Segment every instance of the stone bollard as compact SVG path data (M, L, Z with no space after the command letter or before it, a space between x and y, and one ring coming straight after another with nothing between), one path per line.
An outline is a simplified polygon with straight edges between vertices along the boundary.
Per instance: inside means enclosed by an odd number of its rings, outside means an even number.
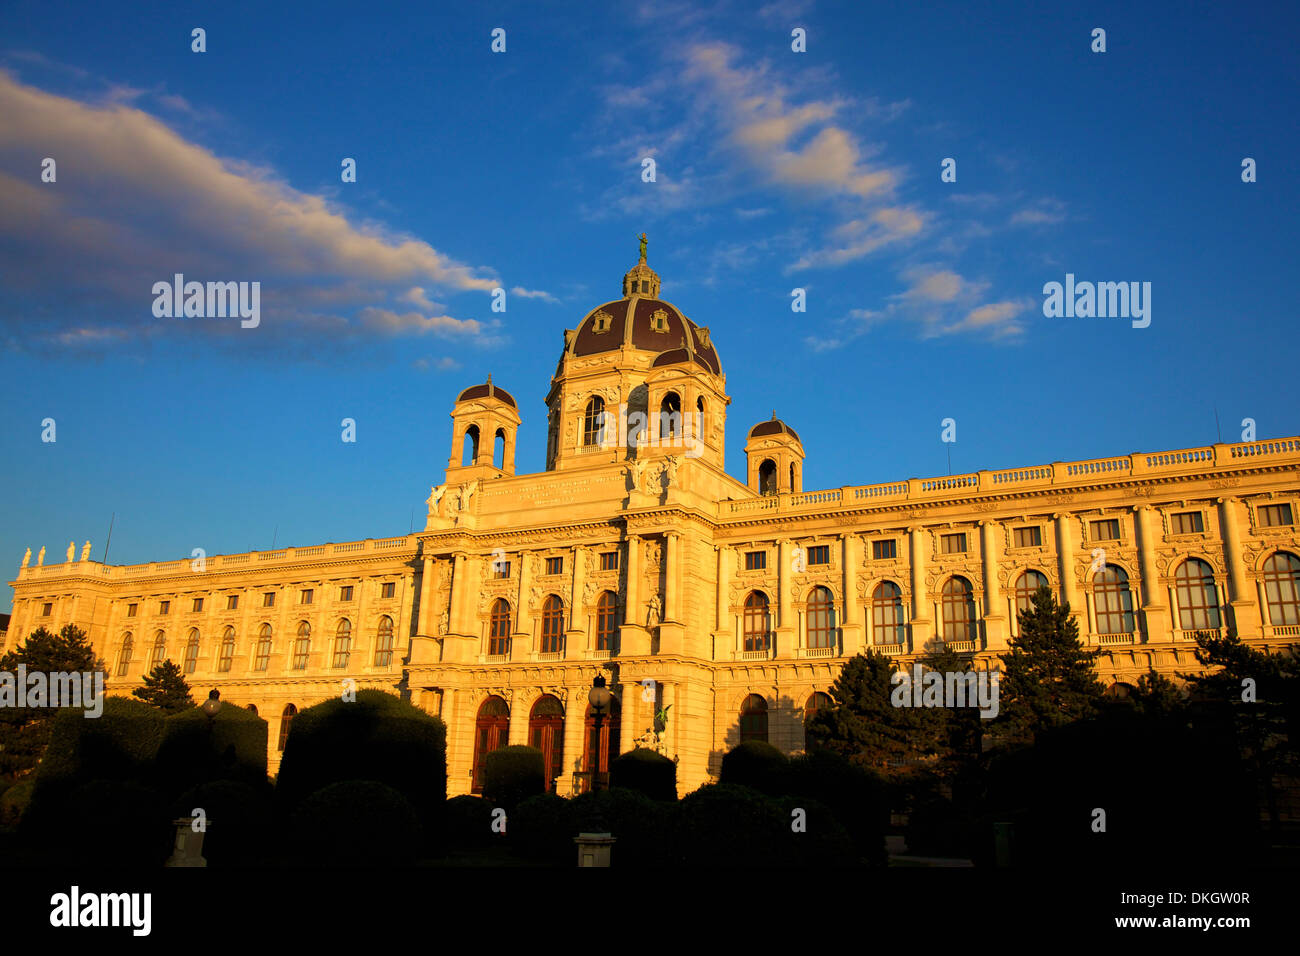
M212 821L205 821L204 829L195 829L192 817L175 819L173 822L177 829L173 855L165 863L165 867L206 867L207 864L201 853L206 827Z
M611 849L617 838L613 837L609 832L601 833L581 833L573 840L578 846L579 854L578 867L609 867L611 863Z

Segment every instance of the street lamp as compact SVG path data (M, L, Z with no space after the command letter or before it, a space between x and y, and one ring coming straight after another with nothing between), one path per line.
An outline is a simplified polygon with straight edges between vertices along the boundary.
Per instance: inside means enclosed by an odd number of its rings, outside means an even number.
M209 719L215 718L223 705L220 699L220 692L215 689L210 691L208 698L200 707Z
M599 769L601 764L602 750L602 739L601 732L605 709L609 707L612 696L606 686L606 681L603 674L597 674L593 681L593 685L588 694L588 700L594 712L595 724L595 739L593 748L594 758L594 766L592 772L592 793L597 792L599 784Z

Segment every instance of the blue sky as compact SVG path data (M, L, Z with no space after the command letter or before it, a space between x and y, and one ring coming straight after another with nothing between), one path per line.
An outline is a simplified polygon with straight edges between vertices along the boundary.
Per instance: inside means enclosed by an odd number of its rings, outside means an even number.
M114 511L111 563L140 561L405 533L447 464L451 400L489 373L521 402L520 471L543 468L545 395L566 329L618 291L643 229L667 299L713 332L729 383L728 470L742 474L744 431L775 408L804 438L809 489L934 475L967 471L1207 444L1240 439L1242 418L1255 418L1260 438L1298 433L1292 300L1298 196L1293 6L954 4L777 3L764 4L428 4L313 4L310 14L248 2L159 7L16 2L0 8L0 454L0 559L16 569L25 546L60 561L69 539L92 541L97 560ZM261 326L242 330L235 319L155 319L151 286L178 271L196 279L261 281ZM1080 280L1151 282L1151 326L1116 318L1044 318L1042 286L1072 273ZM508 289L506 313L491 312L489 289ZM357 420L357 443L339 441L342 418ZM340 182L342 158L357 159L357 182ZM957 420L957 443L940 442L940 421ZM42 158L56 158L57 182L40 182ZM1257 160L1258 182L1241 182L1242 158ZM957 182L940 182L943 158L957 159ZM206 29L207 52L191 52L191 28ZM807 30L807 53L791 51L792 28ZM1107 52L1091 52L1093 27L1106 29ZM490 52L494 27L506 29L506 53ZM807 312L790 311L793 288L806 289ZM56 419L57 443L40 441L44 418ZM656 182L641 181L645 156L656 159Z

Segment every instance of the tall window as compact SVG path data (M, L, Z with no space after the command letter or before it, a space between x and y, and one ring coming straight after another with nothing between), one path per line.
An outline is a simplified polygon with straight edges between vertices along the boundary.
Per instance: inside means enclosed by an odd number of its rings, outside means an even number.
M1045 575L1037 571L1031 570L1023 573L1017 579L1014 592L1015 606L1017 612L1032 610L1032 598L1040 587L1049 587L1049 582Z
M554 792L556 779L563 774L564 728L564 710L559 700L552 695L543 695L533 705L529 722L529 745L542 751L546 778L546 789Z
M476 720L472 777L472 793L482 793L482 782L483 762L486 755L506 745L508 741L509 710L505 700L498 696L489 696L480 707Z
M768 637L771 629L770 606L768 597L763 592L753 591L746 598L744 606L744 619L743 646L745 651L766 651L768 647Z
M348 619L344 618L339 621L336 632L335 646L333 658L333 667L337 669L347 668L349 662L351 646L351 624Z
M375 659L375 666L384 667L390 666L393 652L393 619L384 615L380 620L377 637Z
M965 578L954 576L946 581L942 591L942 639L946 641L974 641L976 637L976 620L973 593L970 583Z
M602 776L602 788L607 788L610 758L620 753L619 745L621 720L621 706L618 697L612 696L606 713L602 713L598 735L596 715L591 705L587 705L584 724L583 775L580 782L580 788L584 793L590 789L593 772Z
M772 495L777 493L777 475L775 462L770 459L766 459L760 464L759 473L759 493L765 495Z
M117 667L116 676L121 677L126 676L130 665L133 648L133 635L128 631L124 636L119 654Z
M835 621L833 595L828 588L820 586L811 590L807 603L808 633L808 648L831 648L835 646Z
M150 659L150 670L162 663L166 658L166 643L164 631L159 630L156 635Z
M289 735L290 727L292 721L297 712L296 706L291 703L286 705L282 712L281 719L280 733L278 744L278 750L282 752L285 748L286 743Z
M510 628L511 622L509 604L503 599L497 599L492 606L490 616L490 629L488 654L493 656L508 655L510 651Z
M260 627L254 662L254 671L266 671L268 667L272 649L272 627L265 623Z
M805 724L814 717L818 711L831 709L834 705L833 699L827 694L823 692L814 692L808 699L805 705L804 712L804 720Z
M1269 623L1274 626L1295 625L1300 624L1300 559L1288 552L1279 552L1270 556L1264 563L1262 577L1269 614Z
M1213 572L1209 564L1202 560L1193 558L1182 562L1175 574L1175 588L1179 612L1180 628L1187 630L1209 630L1218 629L1221 623Z
M1094 576L1094 600L1096 624L1099 634L1131 634L1135 632L1135 626L1132 597L1127 573L1117 566L1108 565Z
M305 670L308 665L310 646L310 625L304 621L299 624L295 641L292 668L296 670Z
M603 399L598 396L594 396L587 403L583 421L583 445L587 447L598 446L604 444L604 429L605 407Z
M901 589L893 582L883 581L872 592L872 620L876 643L884 645L901 645L904 640L904 621Z
M236 639L234 627L228 626L224 630L219 652L218 667L218 672L225 673L231 670L235 651Z
M562 650L564 609L562 600L557 596L551 595L546 598L543 606L542 619L541 653L546 654L553 654L558 653Z
M680 397L674 392L668 392L661 401L659 434L659 438L680 438L682 434L682 418Z
M1258 524L1262 527L1284 526L1293 524L1293 515L1291 506L1288 502L1283 504L1266 505L1260 506L1257 510Z
M768 738L768 710L766 701L759 694L749 694L742 703L740 711L740 743L752 740L760 740L766 742Z
M188 638L184 658L184 674L193 674L197 667L197 663L200 639L198 629L191 629Z
M617 595L611 591L605 591L600 595L597 605L596 623L597 635L596 650L613 652L617 625Z

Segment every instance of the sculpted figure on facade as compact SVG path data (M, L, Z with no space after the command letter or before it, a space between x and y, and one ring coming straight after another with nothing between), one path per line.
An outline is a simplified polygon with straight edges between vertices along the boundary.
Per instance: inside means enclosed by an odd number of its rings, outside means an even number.
M88 560L91 548L91 543L87 540L84 544L81 553L80 561L84 562Z
M442 503L446 494L446 484L432 487L430 496L427 500L428 509L428 513L431 517L436 514L440 516L445 516L445 507Z
M28 566L31 556L31 550L29 546L26 550L21 563L20 568L25 568Z
M43 565L46 550L45 546L42 546L38 554L37 565L38 567Z
M72 563L74 559L75 549L75 541L70 541L66 554L66 559L67 563Z

